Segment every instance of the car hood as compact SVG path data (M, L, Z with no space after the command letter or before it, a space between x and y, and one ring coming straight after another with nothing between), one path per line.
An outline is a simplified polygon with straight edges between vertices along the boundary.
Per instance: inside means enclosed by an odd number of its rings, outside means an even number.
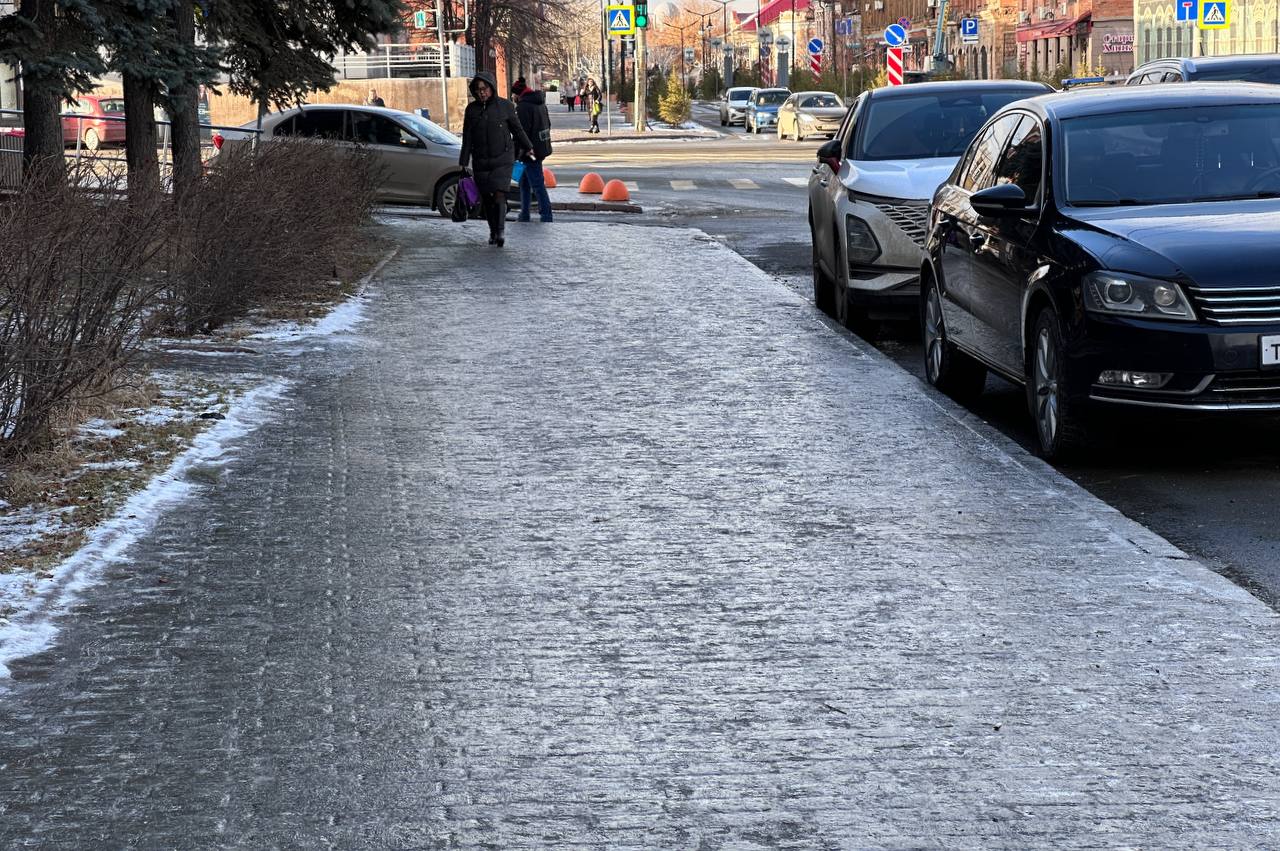
M958 161L958 157L909 160L859 161L847 161L841 175L842 183L849 189L861 194L902 199L911 199L927 202L931 200L938 186L946 180Z
M822 108L803 108L799 110L799 114L810 115L819 118L843 118L847 110L841 107L824 107Z
M1280 198L1259 200L1091 209L1076 208L1069 211L1069 220L1077 224L1066 234L1095 256L1106 268L1165 278L1188 277L1201 286L1275 286L1280 284L1280 256L1275 249L1280 239Z

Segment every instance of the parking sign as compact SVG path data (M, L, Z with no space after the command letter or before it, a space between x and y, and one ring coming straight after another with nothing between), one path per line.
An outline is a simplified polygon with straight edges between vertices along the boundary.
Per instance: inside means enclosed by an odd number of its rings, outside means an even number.
M961 20L960 27L962 42L968 44L979 42L979 19L971 17L966 17Z

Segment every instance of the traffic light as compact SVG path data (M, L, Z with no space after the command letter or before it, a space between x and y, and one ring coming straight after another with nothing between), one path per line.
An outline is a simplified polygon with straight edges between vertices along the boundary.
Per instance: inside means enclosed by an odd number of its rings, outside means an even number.
M634 2L634 21L637 29L647 28L648 23L647 0L644 2Z

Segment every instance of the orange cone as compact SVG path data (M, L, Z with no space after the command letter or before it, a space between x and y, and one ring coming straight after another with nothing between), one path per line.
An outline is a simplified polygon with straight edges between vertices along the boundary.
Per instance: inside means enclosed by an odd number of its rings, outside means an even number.
M605 188L604 182L600 175L593 172L588 172L582 179L580 183L579 190L579 194L601 194Z
M602 200L608 202L626 202L630 200L628 190L624 183L620 180L615 179L609 181L607 185L603 188Z
M548 189L557 187L556 177L552 171L544 166L543 171L545 185Z

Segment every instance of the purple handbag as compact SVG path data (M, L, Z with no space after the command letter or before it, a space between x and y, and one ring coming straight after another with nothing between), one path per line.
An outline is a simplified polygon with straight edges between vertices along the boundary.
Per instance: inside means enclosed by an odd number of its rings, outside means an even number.
M468 208L473 207L480 203L481 197L478 188L472 176L467 176L462 178L459 184L459 192L460 196Z

